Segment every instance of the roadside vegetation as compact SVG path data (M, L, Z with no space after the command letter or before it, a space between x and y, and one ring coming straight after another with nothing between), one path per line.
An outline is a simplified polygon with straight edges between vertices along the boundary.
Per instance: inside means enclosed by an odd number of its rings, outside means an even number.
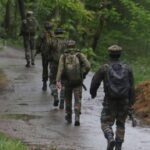
M1 133L0 134L0 150L30 150L28 148L19 141L17 140L13 140L10 138Z
M123 57L124 61L128 63L133 68L135 79L135 83L137 87L136 97L137 101L135 105L135 109L138 116L142 118L144 114L149 121L150 117L149 96L150 82L150 66L149 68L150 60L150 8L150 1L148 0L140 1L142 0L120 0L116 1L106 0L76 0L76 2L73 0L32 0L34 1L26 0L22 0L22 4L20 0L1 0L0 3L1 16L0 17L0 38L5 39L9 44L14 45L18 47L22 47L22 37L19 36L20 30L20 26L22 18L21 10L33 10L34 14L37 19L39 23L40 28L39 33L43 28L44 22L48 20L52 23L54 29L57 27L62 27L65 31L65 37L68 38L75 39L77 42L77 47L81 49L87 56L91 62L93 71L97 70L100 65L106 60L107 54L107 47L113 44L118 44L124 48ZM7 85L7 80L4 73L0 70L0 90L5 88ZM3 137L0 144L6 143L2 146L8 146L11 142ZM8 149L9 150L13 150L11 145ZM0 40L0 44L3 44L3 40ZM16 146L21 144L14 142ZM7 149L4 147L3 150ZM143 82L146 80L148 82Z

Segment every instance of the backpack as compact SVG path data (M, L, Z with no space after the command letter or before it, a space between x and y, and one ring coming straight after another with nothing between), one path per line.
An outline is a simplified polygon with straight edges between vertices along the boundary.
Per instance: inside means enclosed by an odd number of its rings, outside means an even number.
M23 31L27 33L35 34L37 27L36 21L35 18L31 17L28 18L27 17L23 23Z
M82 75L81 71L80 60L78 54L80 53L70 53L72 52L65 54L64 57L64 74L65 78L69 84L69 85L73 86L77 86L81 84L82 82Z
M118 62L117 63L107 64L106 67L107 65L106 78L106 86L108 94L109 97L113 99L123 99L128 98L129 94L130 85L129 78L129 72L126 64L125 64Z

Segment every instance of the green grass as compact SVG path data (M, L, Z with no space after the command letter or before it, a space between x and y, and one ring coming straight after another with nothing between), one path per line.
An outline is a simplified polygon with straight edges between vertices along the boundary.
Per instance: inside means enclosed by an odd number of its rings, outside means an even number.
M137 58L136 59L136 60L131 62L131 66L133 70L135 80L135 84L139 84L139 83L144 81L146 80L150 80L150 66L149 68L150 61L149 57L139 57Z
M8 137L1 133L0 134L0 150L30 150L18 140L15 140Z

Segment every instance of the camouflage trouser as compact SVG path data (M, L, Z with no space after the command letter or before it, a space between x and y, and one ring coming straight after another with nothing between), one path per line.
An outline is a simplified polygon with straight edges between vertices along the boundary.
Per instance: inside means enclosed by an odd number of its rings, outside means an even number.
M59 99L58 96L58 91L56 85L56 78L58 66L59 65L53 62L51 62L50 65L50 85L51 93L54 97L54 99L58 100ZM63 81L61 84L62 84L61 90L60 93L60 100L61 102L64 101L64 95L65 89Z
M49 71L48 73L49 66L48 68L49 63L48 58L44 55L42 55L42 70L43 68L42 73L42 81L45 81L45 83L48 79L48 75Z
M34 64L34 42L35 44L34 39L35 41L34 36L23 36L24 40L25 55L25 58L28 63L29 61L30 63L30 58L32 63L33 62Z
M74 110L75 114L79 115L81 112L81 106L82 92L82 86L81 85L74 88L70 86L65 86L65 95L66 109L66 113L68 114L72 114L72 94L74 94L74 100L75 98L74 106Z
M113 136L114 134L112 128L112 127L116 121L116 128L115 139L120 142L123 142L124 141L125 127L125 123L127 116L127 111L124 110L126 109L122 109L116 110L118 109L113 109L107 106L104 106L104 107L101 114L101 127L104 133L106 139L107 139L107 135L111 135L110 134Z

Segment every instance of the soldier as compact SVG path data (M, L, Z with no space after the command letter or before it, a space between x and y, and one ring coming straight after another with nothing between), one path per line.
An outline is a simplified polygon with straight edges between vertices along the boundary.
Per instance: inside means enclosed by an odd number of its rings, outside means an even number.
M34 41L36 39L34 39L36 32L38 28L38 25L36 20L34 16L33 17L33 12L31 11L27 11L26 17L22 22L21 29L21 33L19 34L23 36L24 43L25 53L25 58L27 62L26 67L30 67L30 62L32 65L36 65L34 63L34 54L33 49L34 51L34 44L35 46Z
M42 90L45 91L47 90L48 72L49 73L48 69L49 69L50 58L49 54L50 48L51 42L52 44L52 39L54 36L52 32L51 33L52 26L47 20L44 25L44 32L43 30L42 34L40 34L37 40L36 47L36 53L35 55L39 53L41 53L42 59L42 77L43 85Z
M56 75L57 73L59 60L60 56L63 52L66 46L67 41L65 40L64 39L64 32L61 28L57 28L54 33L55 33L55 37L52 43L50 53L51 56L50 61L50 87L52 94L52 95L54 98L54 104L53 104L55 107L58 106L59 102L58 91L56 85ZM60 109L64 109L64 86L63 86L62 87L62 88L60 92L60 103L59 107ZM63 84L62 82L62 86Z
M83 80L90 69L90 65L88 61L85 56L81 53L75 47L75 41L71 40L69 42L68 40L67 48L64 53L65 54L62 54L59 61L59 65L57 75L56 82L57 80L57 87L60 88L61 88L61 82L62 78L64 78L65 90L66 114L65 118L69 124L70 123L72 122L72 94L74 94L75 101L74 105L75 117L75 126L79 126L80 124L81 103L82 95L82 84Z
M115 145L115 150L121 150L122 144L124 141L125 127L125 123L128 113L128 108L133 106L134 100L134 90L133 75L131 70L126 64L122 63L119 59L121 55L122 48L117 45L113 45L108 48L108 49L110 60L107 64L102 65L98 71L97 71L93 77L91 84L90 91L92 98L96 97L97 90L103 80L104 85L104 89L105 95L103 103L103 109L101 113L101 127L104 133L104 135L108 142L107 149L108 150L113 150L113 149ZM112 129L112 125L116 122L116 128L115 141L114 138L114 134Z

